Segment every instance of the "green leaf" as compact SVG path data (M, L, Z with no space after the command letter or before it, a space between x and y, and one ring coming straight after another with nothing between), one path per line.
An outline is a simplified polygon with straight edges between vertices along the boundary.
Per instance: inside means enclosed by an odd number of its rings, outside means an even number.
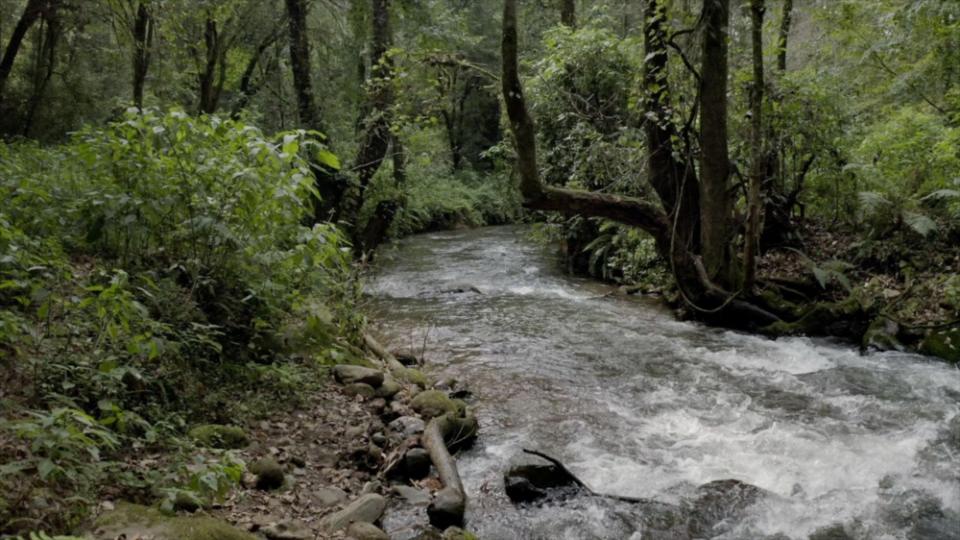
M320 163L334 170L338 171L342 168L339 158L333 153L326 149L322 149L317 152L316 157Z

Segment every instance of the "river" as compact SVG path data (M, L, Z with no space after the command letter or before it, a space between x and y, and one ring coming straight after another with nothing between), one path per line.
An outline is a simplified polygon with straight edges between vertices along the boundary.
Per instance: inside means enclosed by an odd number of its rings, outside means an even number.
M467 527L484 539L616 539L677 538L657 531L642 509L591 498L517 509L503 494L502 475L509 458L524 447L546 452L559 459L596 491L684 505L702 483L733 478L766 490L767 494L736 518L715 525L707 537L729 539L790 538L915 539L960 539L960 370L939 361L904 353L860 354L855 348L821 339L791 338L774 340L675 320L654 298L608 296L609 286L565 275L549 249L530 239L530 228L511 226L420 235L384 247L367 289L376 327L392 347L423 349L432 374L467 382L481 425L480 441L457 459L468 496ZM395 536L403 537L402 525L393 524Z

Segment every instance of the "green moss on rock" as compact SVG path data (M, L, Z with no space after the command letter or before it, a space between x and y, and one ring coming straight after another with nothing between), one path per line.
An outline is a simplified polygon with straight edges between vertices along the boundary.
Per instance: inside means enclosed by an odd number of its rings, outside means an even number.
M156 540L256 540L256 537L232 526L227 523L207 516L171 517L164 516L158 509L134 504L120 503L115 509L102 515L95 523L92 537L97 540L112 540L116 538L150 538Z
M428 390L419 393L412 399L410 404L412 409L425 418L429 419L448 414L455 416L462 416L466 409L465 403L459 400L451 399L446 393L436 390Z
M199 445L212 448L225 449L239 449L248 445L249 441L244 431L240 427L215 424L208 424L195 427L188 432L189 436Z
M920 346L920 351L926 354L938 357L952 363L960 363L960 328L954 328L952 329L932 332L924 338Z
M394 373L396 377L402 381L415 385L423 389L427 388L431 383L424 373L414 368L405 368L401 371L398 371Z

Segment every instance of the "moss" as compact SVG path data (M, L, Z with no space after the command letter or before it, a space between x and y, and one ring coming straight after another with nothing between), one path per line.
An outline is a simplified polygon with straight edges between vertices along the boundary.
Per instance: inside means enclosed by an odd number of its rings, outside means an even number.
M240 530L222 521L206 516L166 517L157 508L125 503L119 503L115 510L106 513L96 520L92 538L101 539L111 539L120 537L137 538L152 538L156 540L256 540L256 537Z
M242 448L248 445L249 441L244 431L240 427L214 424L208 424L195 427L189 431L189 436L195 441L202 446L221 449L237 449Z
M920 346L920 351L926 354L938 357L952 363L960 363L960 328L955 328L947 330L932 332L924 338Z
M283 486L285 476L283 469L275 459L271 458L265 458L252 463L249 467L249 471L257 476L256 487L263 490L269 490L278 489Z
M470 532L457 527L450 527L443 532L443 540L478 540L477 536Z
M395 373L395 376L401 380L408 383L413 384L423 389L427 388L430 384L429 379L419 370L411 368L404 368L403 370Z
M466 409L465 403L459 400L452 399L443 392L436 390L428 390L419 393L412 399L410 404L413 410L425 418L432 418L441 416L445 414L451 414L455 416L463 416Z
M791 322L783 321L774 323L762 329L763 333L774 336L791 335L821 335L826 334L861 338L865 329L864 312L860 302L855 298L851 297L837 302L819 302L810 307L800 319Z

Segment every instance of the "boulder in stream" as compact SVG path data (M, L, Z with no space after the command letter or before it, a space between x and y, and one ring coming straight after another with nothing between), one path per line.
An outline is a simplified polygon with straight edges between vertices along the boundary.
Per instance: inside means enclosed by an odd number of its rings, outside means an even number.
M561 466L542 457L521 451L511 459L504 475L504 484L507 496L515 503L528 503L549 497L554 498L559 495L567 496L580 491L581 487L578 480Z

